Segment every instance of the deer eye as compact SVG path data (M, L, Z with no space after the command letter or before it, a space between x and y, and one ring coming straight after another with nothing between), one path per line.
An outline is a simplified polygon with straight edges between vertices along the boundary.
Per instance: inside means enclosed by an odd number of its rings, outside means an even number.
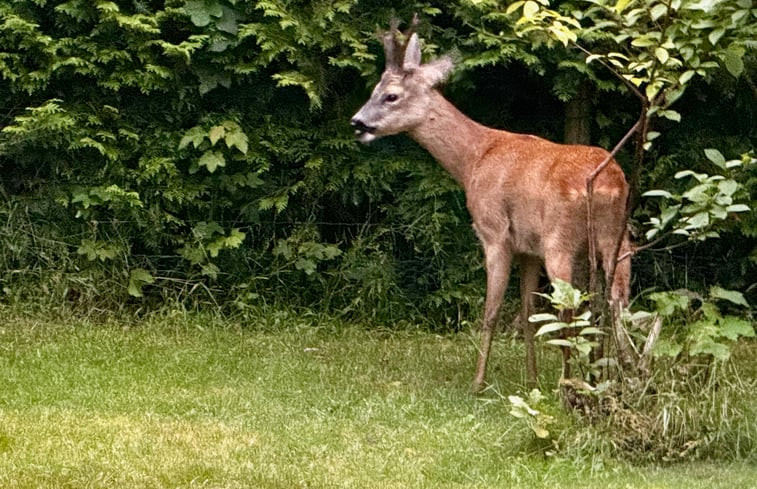
M397 101L399 97L398 96L397 94L388 94L384 96L383 101L385 103L391 103Z

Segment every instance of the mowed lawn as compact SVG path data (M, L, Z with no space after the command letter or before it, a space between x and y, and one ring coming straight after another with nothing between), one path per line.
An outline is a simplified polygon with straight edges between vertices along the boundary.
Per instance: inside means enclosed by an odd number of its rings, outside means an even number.
M470 394L469 387L476 354L476 336L469 333L437 335L424 331L386 331L281 313L271 313L259 321L223 321L200 315L175 313L140 321L39 320L8 314L0 322L0 488L458 488L757 488L757 467L746 460L735 462L685 462L664 466L639 466L615 459L544 454L546 448L535 441L529 429L510 415L506 395L521 393L523 375L522 348L517 340L502 338L496 343L491 372L494 388L478 398ZM548 351L541 360L553 361Z

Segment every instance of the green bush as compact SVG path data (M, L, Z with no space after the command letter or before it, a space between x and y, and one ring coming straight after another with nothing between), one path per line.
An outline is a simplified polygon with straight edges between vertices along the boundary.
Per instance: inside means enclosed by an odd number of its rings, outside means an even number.
M417 3L332 0L321 2L206 0L131 1L21 0L0 4L0 146L1 270L5 301L32 300L38 294L54 303L90 304L107 309L152 307L166 300L239 308L278 301L391 323L404 319L440 328L457 327L477 318L484 289L480 250L470 225L462 193L426 153L403 138L387 139L369 148L356 146L347 121L367 95L383 63L374 33L394 16L406 20L419 11L427 56L456 49L462 62L447 92L466 112L487 124L561 138L563 103L574 98L582 81L597 91L591 124L595 141L612 144L628 125L626 96L613 77L590 70L569 50L554 50L518 37L498 6L485 2ZM641 175L644 188L670 189L682 160L691 171L708 171L708 161L689 163L684 156L712 146L745 152L754 137L754 124L731 124L732 119L751 121L755 110L748 87L755 60L746 53L741 79L718 78L702 81L690 97L708 101L684 112L683 122L655 142L658 162ZM685 254L696 269L686 272L706 287L711 269L718 269L720 282L737 282L741 290L755 290L748 278L756 266L741 235L754 236L754 219L749 215L721 235L719 261L700 263L711 258L701 247ZM671 276L656 254L636 258L638 290ZM738 109L735 115L715 104L724 88ZM707 132L712 120L725 124L722 133ZM754 168L743 185L754 196ZM620 155L630 174L630 154Z

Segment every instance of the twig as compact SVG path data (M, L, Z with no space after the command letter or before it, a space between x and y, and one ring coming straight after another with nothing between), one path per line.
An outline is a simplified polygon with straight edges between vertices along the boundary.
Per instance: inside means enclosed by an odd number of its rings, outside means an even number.
M587 202L587 234L589 253L590 268L589 287L592 292L596 291L597 280L596 276L597 264L595 236L593 218L593 191L594 181L599 174L604 170L636 131L643 126L646 116L644 113L616 145L601 164L597 166L593 172L586 178ZM614 269L611 271L605 271L609 278L614 276Z

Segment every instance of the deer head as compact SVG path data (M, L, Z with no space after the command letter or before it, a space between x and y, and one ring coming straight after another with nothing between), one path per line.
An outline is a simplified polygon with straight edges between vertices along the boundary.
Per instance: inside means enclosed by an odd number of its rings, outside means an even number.
M446 56L426 64L421 64L421 55L420 42L416 33L409 33L404 36L407 40L404 44L399 40L400 34L394 21L391 27L382 37L386 60L386 66L380 81L375 87L369 100L351 119L351 124L355 129L355 136L363 143L368 143L381 136L395 134L410 130L420 123L427 117L431 102L430 94L437 85L445 80L454 67L452 60Z

